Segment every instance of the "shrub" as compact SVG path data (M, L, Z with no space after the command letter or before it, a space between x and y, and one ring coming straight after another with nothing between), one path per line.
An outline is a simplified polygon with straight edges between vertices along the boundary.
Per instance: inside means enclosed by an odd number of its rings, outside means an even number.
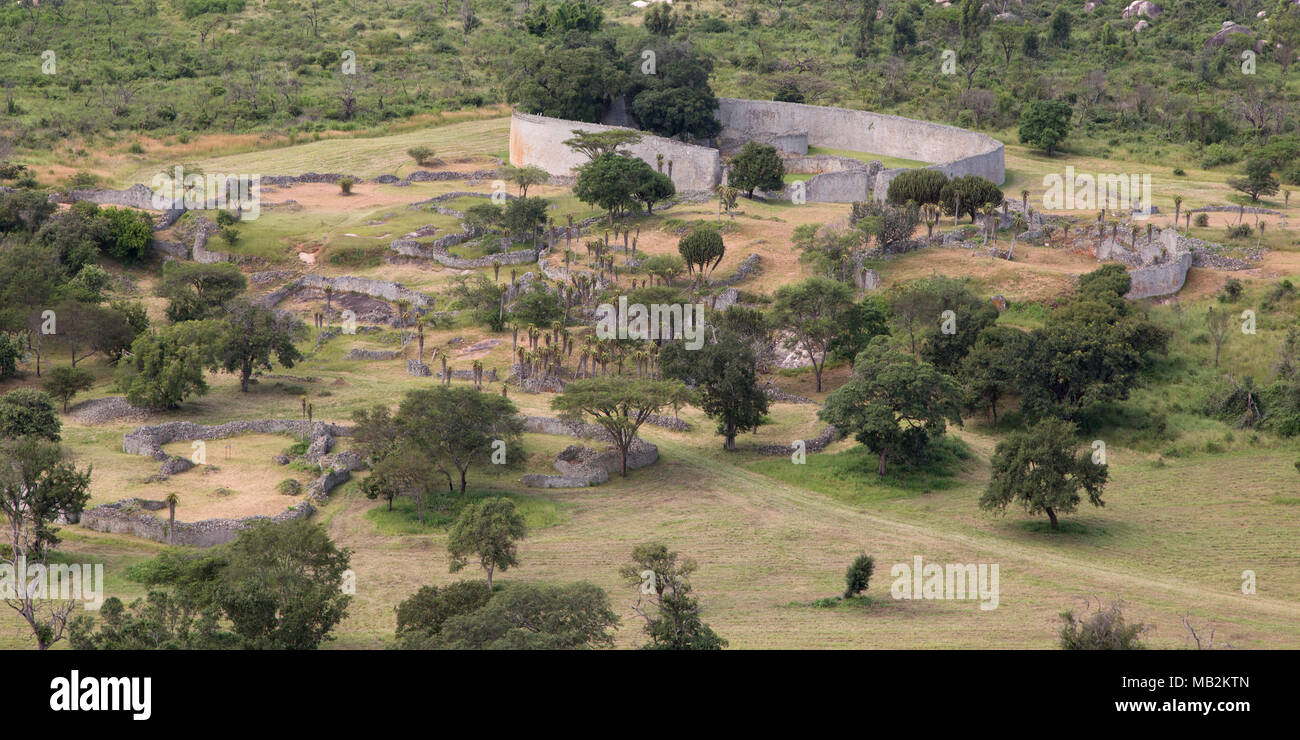
M889 183L886 200L899 206L911 201L917 204L939 203L942 191L949 179L943 172L932 169L912 169L899 174Z
M356 184L356 179L349 177L344 177L339 180L338 184L343 195L350 195L355 184Z
M407 153L418 165L423 166L433 161L435 156L435 150L430 147L424 146L416 146L407 150Z
M1202 159L1202 166L1207 169L1223 165L1233 164L1240 160L1241 156L1239 151L1234 147L1226 146L1222 144L1212 144L1205 149L1205 153Z
M1241 298L1244 291L1244 287L1241 281L1235 277L1227 279L1219 296L1220 302L1234 302Z
M303 491L303 486L299 480L292 478L287 478L276 484L276 491L281 494L293 496L300 495Z
M846 587L844 598L850 598L859 594L867 589L874 570L874 561L873 557L864 553L859 555L848 568L845 575Z
M1235 225L1231 225L1226 228L1225 233L1226 238L1231 239L1238 239L1249 238L1252 234L1252 229L1249 224L1242 223Z
M1197 227L1208 227L1209 223L1209 219L1208 214L1204 213L1200 213L1195 216L1194 222Z
M1077 617L1070 610L1061 615L1064 624L1060 637L1061 648L1068 650L1131 650L1144 648L1139 638L1148 629L1143 623L1129 624L1124 619L1120 603L1116 602L1104 609L1099 608L1096 612L1087 618Z

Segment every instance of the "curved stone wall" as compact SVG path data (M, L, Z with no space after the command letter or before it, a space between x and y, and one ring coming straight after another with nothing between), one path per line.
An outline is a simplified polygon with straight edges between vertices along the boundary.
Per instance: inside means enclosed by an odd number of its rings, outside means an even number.
M1004 144L987 135L952 126L865 111L782 102L720 98L717 116L723 127L719 140L725 148L753 140L778 143L797 152L809 146L855 151L935 163L929 166L951 176L980 175L1000 185L1005 181ZM616 127L517 113L512 117L510 137L510 162L516 165L537 165L553 175L566 176L586 159L563 144L573 130L600 131ZM671 176L679 191L712 190L722 179L722 162L719 150L646 134L642 142L628 151L656 167L658 155L673 163ZM905 168L876 169L866 165L818 175L805 182L807 200L822 202L853 202L875 197L883 200L888 183Z
M564 145L563 141L572 137L574 130L593 132L613 130L622 128L520 113L512 115L509 143L511 164L518 166L535 165L553 175L564 176L572 175L572 170L586 162L586 157ZM721 180L721 156L717 149L689 144L671 139L645 134L641 142L626 149L655 167L658 155L663 155L663 173L669 174L668 162L672 162L671 177L678 191L711 191Z

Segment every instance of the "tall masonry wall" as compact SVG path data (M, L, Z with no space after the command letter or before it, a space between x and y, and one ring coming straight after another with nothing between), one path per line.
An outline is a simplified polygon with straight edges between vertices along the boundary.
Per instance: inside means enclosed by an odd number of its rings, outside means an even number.
M929 167L941 170L951 177L972 174L984 177L999 185L1005 181L1004 144L984 134L946 125L865 111L782 102L720 98L717 116L723 127L723 139L761 139L797 132L806 133L808 146L848 150L935 163ZM880 171L874 178L863 172L856 178L837 172L837 187L826 194L836 199L854 194L856 200L865 200L870 190L857 191L857 187L874 188L877 199L883 199L889 181L905 169L891 168ZM814 199L815 181L820 175L808 181L809 199Z
M509 144L511 164L518 166L537 165L552 175L567 176L587 161L585 156L564 145L563 141L573 137L573 131L598 132L623 128L519 113L512 115ZM688 144L672 139L645 134L641 142L627 148L628 152L646 161L653 167L657 167L657 155L663 154L663 173L669 174L668 162L672 162L671 178L679 191L710 191L721 181L721 158L718 151L709 147Z
M722 142L806 140L806 145L870 153L934 163L931 167L952 176L976 174L1001 185L1005 180L1003 144L986 135L952 126L865 111L782 102L720 98L717 116L723 128L719 138ZM510 161L517 166L535 165L552 174L566 176L586 160L562 143L574 130L599 131L619 128L518 113L512 117L510 137ZM658 155L673 163L672 178L679 191L711 190L722 180L722 163L719 150L646 134L641 143L630 148L630 152L656 167ZM872 195L883 200L887 185L903 168L872 170L865 166L820 174L805 182L807 200L826 202L863 201Z

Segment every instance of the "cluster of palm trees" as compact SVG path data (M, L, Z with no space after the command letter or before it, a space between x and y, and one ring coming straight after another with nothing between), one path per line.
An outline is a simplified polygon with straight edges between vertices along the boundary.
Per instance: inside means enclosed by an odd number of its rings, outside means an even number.
M526 377L544 380L569 372L571 377L596 377L597 369L602 377L610 374L621 375L627 366L634 366L637 379L654 377L657 372L658 343L645 341L623 341L599 338L593 332L577 336L557 320L547 330L530 324L525 330L527 344L519 344L518 339L519 328L515 329L514 354ZM576 365L569 371L569 365L576 353Z

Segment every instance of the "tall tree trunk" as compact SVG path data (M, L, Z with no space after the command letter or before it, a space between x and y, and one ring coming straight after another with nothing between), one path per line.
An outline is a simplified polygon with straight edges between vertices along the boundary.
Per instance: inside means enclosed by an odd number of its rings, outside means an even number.
M1049 517L1051 529L1054 531L1059 531L1059 526L1058 519L1056 514L1051 507L1045 507L1045 511Z

